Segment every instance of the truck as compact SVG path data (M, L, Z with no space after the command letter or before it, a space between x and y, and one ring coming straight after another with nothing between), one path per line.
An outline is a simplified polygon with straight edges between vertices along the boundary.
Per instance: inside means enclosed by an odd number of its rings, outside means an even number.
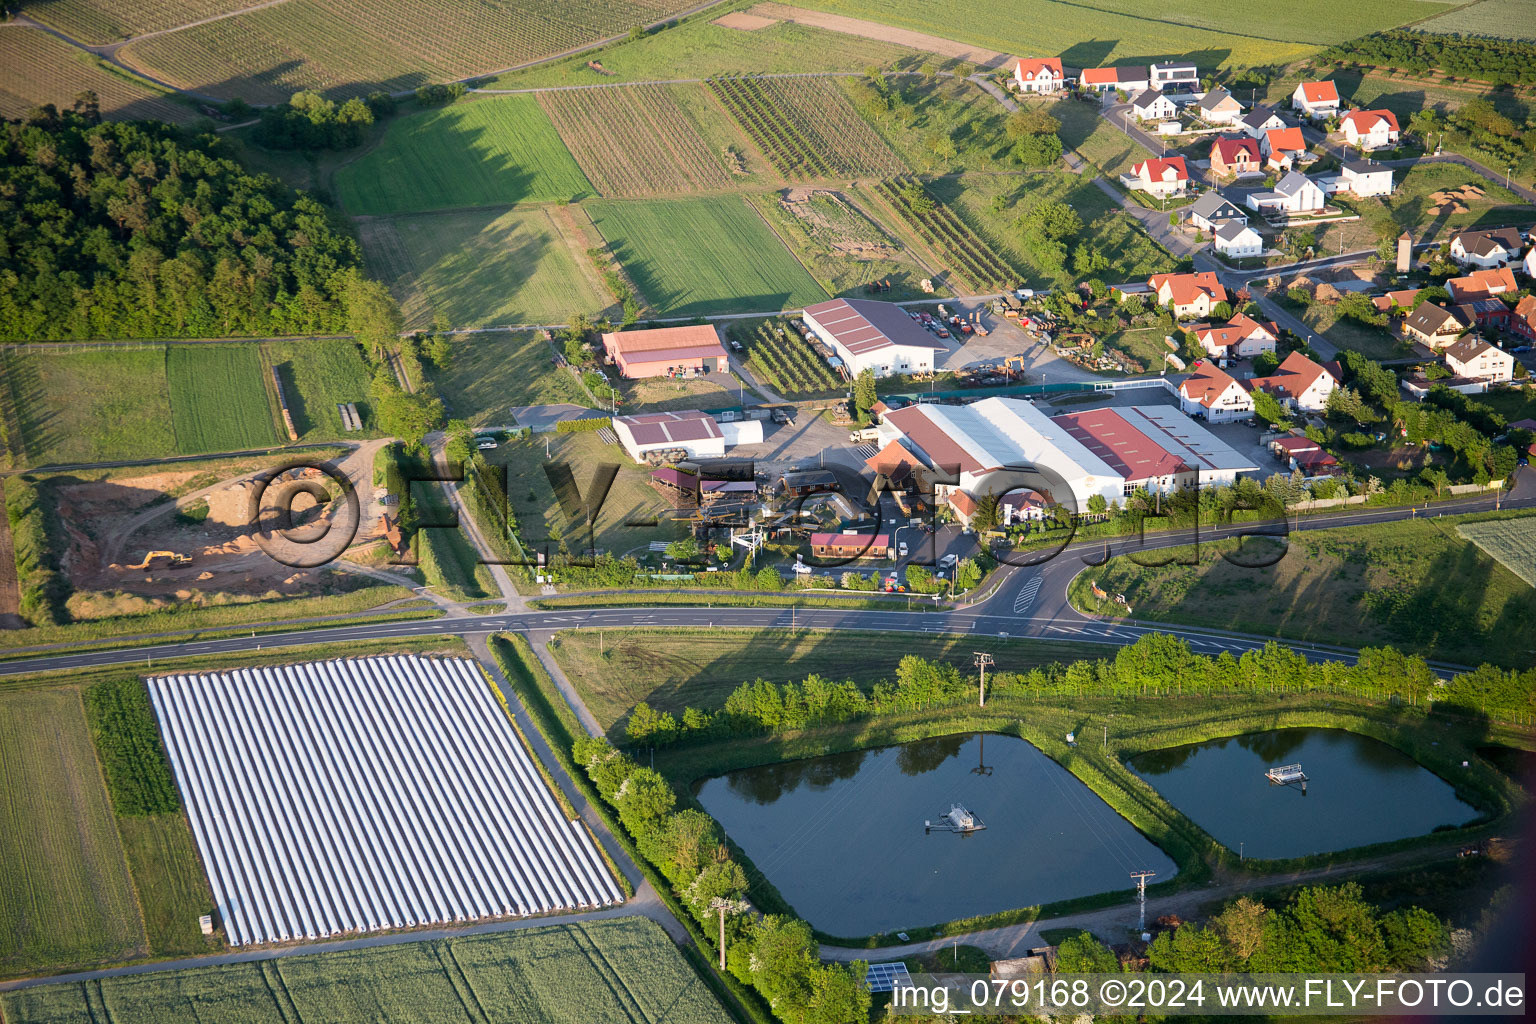
M851 443L867 443L877 441L879 436L878 429L874 427L866 427L850 432L849 439Z

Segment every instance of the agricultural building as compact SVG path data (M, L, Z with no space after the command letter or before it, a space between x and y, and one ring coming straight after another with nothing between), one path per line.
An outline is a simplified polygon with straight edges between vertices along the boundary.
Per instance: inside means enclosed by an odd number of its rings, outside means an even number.
M613 418L613 429L619 441L629 455L638 462L646 461L647 454L679 451L689 458L721 457L725 453L727 441L721 425L710 415L697 411L647 413ZM757 423L759 439L761 441L761 424Z
M814 333L833 349L854 377L867 368L878 378L898 374L930 372L934 369L934 352L945 348L940 342L910 318L902 308L894 304L868 300L838 298L806 307L803 318Z
M842 488L836 476L830 470L802 470L786 472L779 480L779 488L783 494L792 497L804 497L820 493L833 493L840 492Z
M626 378L642 378L691 373L707 373L726 369L727 357L715 328L710 325L689 325L654 329L603 333L602 342L606 357Z
M477 666L467 659L396 655L150 678L149 693L214 896L217 919L235 946L593 908L623 901L582 822L565 818Z
M1241 472L1254 472L1257 468L1251 461L1169 405L1096 409L1060 415L1053 420L1108 466L1120 477L1123 494L1128 495L1138 488L1153 492L1231 484Z
M817 557L849 559L854 558L884 559L890 556L890 537L886 534L874 534L847 531L838 533L813 533L810 539L812 555Z

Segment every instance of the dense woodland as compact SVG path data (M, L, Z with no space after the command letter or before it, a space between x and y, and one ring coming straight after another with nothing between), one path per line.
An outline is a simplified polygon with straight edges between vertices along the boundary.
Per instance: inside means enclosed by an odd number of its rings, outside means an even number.
M88 97L67 112L43 107L24 120L0 122L0 340L23 340L324 333L348 330L343 297L362 261L357 242L323 205L265 175L253 174L225 154L220 140L157 122L102 123Z
M1536 84L1536 43L1514 40L1432 34L1401 30L1389 30L1358 38L1329 48L1320 55L1323 60L1352 62L1424 73L1434 71L1500 84Z

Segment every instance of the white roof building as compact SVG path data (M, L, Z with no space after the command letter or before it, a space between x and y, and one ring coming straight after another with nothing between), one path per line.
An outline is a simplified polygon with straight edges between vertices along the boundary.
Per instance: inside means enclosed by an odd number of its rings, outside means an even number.
M931 372L935 364L935 351L943 351L945 346L908 316L905 310L895 304L870 300L837 298L807 307L803 313L806 324L838 354L854 377L867 368L878 378L897 374Z

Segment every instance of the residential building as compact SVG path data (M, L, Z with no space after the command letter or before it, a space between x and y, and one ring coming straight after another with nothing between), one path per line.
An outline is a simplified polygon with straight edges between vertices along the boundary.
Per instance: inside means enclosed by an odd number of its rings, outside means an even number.
M1261 139L1268 131L1285 128L1285 123L1272 107L1262 106L1256 108L1237 120L1237 125L1253 138Z
M1512 380L1515 361L1513 356L1482 339L1468 335L1449 345L1443 353L1447 367L1457 376L1492 383Z
M1182 194L1189 185L1189 174L1183 157L1170 157L1164 158L1150 157L1134 165L1129 175L1122 175L1121 182L1127 187L1143 191L1156 196L1162 196Z
M1014 74L1014 83L1022 92L1039 93L1049 93L1058 91L1063 88L1065 80L1062 64L1059 58L1025 58L1017 61Z
M1526 255L1521 265L1526 276L1536 278L1536 247L1533 247Z
M1220 224L1215 231L1212 244L1216 251L1230 258L1241 258L1262 256L1265 248L1263 238L1255 228L1244 222L1227 221Z
M724 370L727 366L727 356L714 326L706 324L602 333L601 342L608 361L615 365L621 375L632 379L683 374L700 374Z
M1232 484L1240 473L1256 471L1253 462L1168 405L1101 408L1055 416L1054 420L1119 476L1123 495L1129 495L1138 488L1159 494L1181 489Z
M1516 292L1518 288L1513 272L1509 266L1476 270L1465 276L1448 279L1444 284L1453 302L1459 304Z
M1192 330L1204 350L1214 357L1222 359L1241 359L1250 358L1261 353L1276 351L1279 330L1277 324L1271 321L1257 321L1243 313L1237 313L1225 325L1209 324L1198 324Z
M1142 121L1171 119L1177 116L1178 108L1170 97L1156 90L1148 89L1137 95L1131 104L1132 113L1137 119Z
M868 368L877 378L907 373L932 372L937 351L944 351L942 343L912 320L899 305L871 300L838 298L809 306L804 311L804 319L808 327L842 359L850 375L855 376Z
M1516 306L1510 324L1510 329L1526 343L1536 342L1536 295L1528 295L1520 300Z
M1343 165L1339 177L1343 186L1342 190L1347 191L1360 198L1391 195L1394 190L1393 169L1382 164L1356 160L1347 162Z
M1413 309L1418 293L1417 289L1410 288L1372 296L1372 303L1379 312L1390 313L1394 311L1407 311Z
M1458 307L1449 307L1425 300L1418 305L1403 322L1403 331L1406 336L1423 344L1433 351L1440 351L1473 327L1474 319L1470 311L1464 312Z
M1396 117L1389 109L1349 111L1341 120L1341 129L1348 144L1368 151L1396 145L1399 140L1399 127Z
M884 559L890 556L891 544L889 535L845 531L837 533L813 533L810 538L811 552L813 557L845 559Z
M615 417L612 422L614 431L627 453L637 462L645 462L649 453L684 451L689 458L721 457L725 454L726 442L720 423L707 413L695 411L649 413Z
M1464 314L1469 314L1477 327L1501 328L1506 327L1511 319L1511 312L1501 299L1494 297L1483 297L1458 304L1457 308Z
M1187 415L1204 417L1208 422L1218 423L1251 418L1253 414L1252 395L1232 377L1214 363L1207 361L1202 363L1179 386L1180 407Z
M1210 170L1214 176L1242 175L1261 173L1261 154L1258 140L1250 137L1236 137L1220 136L1214 140L1210 152Z
M1294 91L1291 98L1293 108L1309 117L1320 120L1325 120L1336 115L1339 110L1340 100L1335 83L1329 80L1300 83Z
M1282 217L1287 218L1322 211L1326 205L1326 195L1318 184L1298 171L1293 170L1287 173L1276 185L1273 191L1252 193L1246 198L1249 208L1268 217Z
M1227 301L1227 293L1214 272L1175 274L1170 273L1154 275L1148 280L1148 290L1159 306L1170 306L1175 317L1181 318L1209 316L1215 304Z
M1151 87L1148 66L1123 66L1118 67L1083 69L1078 80L1084 88L1089 88L1102 92L1119 90L1133 96Z
M1298 352L1291 352L1271 376L1251 378L1243 383L1250 389L1265 391L1286 406L1303 411L1320 411L1325 408L1328 395L1339 385L1341 372L1335 364L1324 365L1317 363Z
M1453 260L1463 265L1487 268L1501 266L1519 259L1522 243L1519 230L1512 227L1461 232L1453 237L1450 244L1450 254Z
M1158 90L1171 89L1193 90L1198 88L1199 84L1198 68L1195 64L1186 62L1170 62L1166 63L1155 63L1150 66L1151 87Z
M1199 116L1207 122L1214 124L1230 124L1235 122L1241 117L1244 107L1227 90L1217 87L1206 92L1201 98L1198 105Z
M1246 223L1249 216L1230 201L1221 196L1218 192L1211 190L1201 194L1188 209L1187 214L1189 222L1195 228L1205 231L1213 231L1220 222L1229 220Z
M1289 127L1266 130L1260 139L1261 152L1266 159L1266 167L1274 170L1289 171L1299 164L1307 152L1307 146L1300 127Z

